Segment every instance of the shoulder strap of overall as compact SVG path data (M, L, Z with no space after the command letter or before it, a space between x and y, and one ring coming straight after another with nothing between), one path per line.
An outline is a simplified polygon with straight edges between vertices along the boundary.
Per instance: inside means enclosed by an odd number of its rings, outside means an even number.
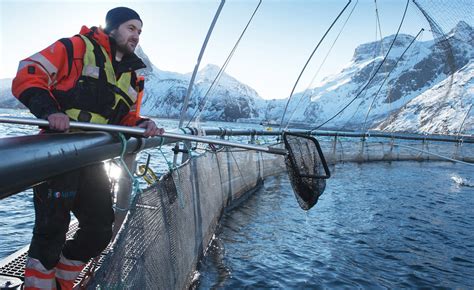
M72 69L72 66L74 57L73 44L70 38L63 38L59 40L65 47L66 49L68 60L68 76L69 76Z

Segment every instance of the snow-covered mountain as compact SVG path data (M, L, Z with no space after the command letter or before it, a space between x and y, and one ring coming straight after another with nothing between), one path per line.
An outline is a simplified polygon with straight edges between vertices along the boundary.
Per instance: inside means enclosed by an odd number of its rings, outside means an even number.
M259 111L265 106L265 102L254 89L240 82L225 73L220 76L219 81L205 98L206 93L220 69L214 65L208 65L199 71L196 77L188 105L187 115L188 119L194 116L206 120L235 121L239 119L252 119L259 118ZM148 67L138 72L146 77L145 92L141 109L142 114L152 116L168 118L179 118L191 76L191 74L182 74L159 70L151 61L139 46L136 52ZM25 107L11 95L11 85L12 79L1 79L0 84L0 107L11 108L23 108ZM197 114L198 106L203 107L202 114Z
M411 101L432 88L437 88L430 96L437 98L438 106L449 106L456 99L472 99L472 90L468 88L449 90L451 83L455 86L454 79L447 78L449 72L458 71L457 79L465 79L459 75L469 73L470 68L463 68L474 58L474 33L472 27L461 21L447 36L451 45L454 62L448 63L449 56L432 41L423 42L415 41L401 60L396 64L399 57L414 38L408 35L398 35L389 56L371 82L367 85L368 81L380 64L394 36L385 37L381 42L374 42L360 45L355 51L352 59L340 73L326 78L321 84L316 87L295 95L290 104L287 114L288 118L293 115L292 121L306 121L317 126L336 114L347 104L354 99L353 103L337 117L326 126L330 127L352 129L365 129L374 127L383 121L384 125L378 127L392 130L405 131L407 128L386 125L396 118L388 116L392 113L401 116L400 110ZM418 124L411 130L423 132L446 132L446 128L456 126L445 124L441 127L426 125L431 121L442 126L428 115L422 124ZM267 118L272 119L281 118L281 107L273 104L272 108L267 108ZM460 112L455 116L451 117L452 122L462 119L465 115ZM472 86L471 82L465 82L466 87ZM298 105L300 99L305 106ZM361 89L367 84L366 91ZM361 95L356 98L357 94L362 91ZM367 115L367 122L364 126Z
M195 115L204 120L234 121L241 118L259 118L259 109L265 106L265 102L254 89L241 83L234 78L224 73L222 75L219 81L208 94L208 90L219 71L219 67L212 65L208 65L199 71L196 77L188 105L187 116L189 118ZM142 114L172 118L179 118L191 76L191 74L180 74L161 71L155 68L155 73L148 76L146 83L146 89L142 109ZM197 113L199 107L203 107L202 114Z
M293 95L285 116L285 122L289 120L295 124L311 127L318 126L333 116L352 101L351 105L325 126L328 128L351 129L364 129L373 128L392 131L411 131L431 133L457 132L463 121L465 132L473 133L474 129L473 120L474 110L467 116L473 97L473 85L474 29L463 21L447 34L453 58L433 41L414 41L402 59L398 59L413 40L414 36L399 34L386 61L370 82L368 82L380 64L395 36L388 36L381 41L362 44L355 49L352 60L338 73L327 77L317 86ZM255 90L224 73L209 94L207 92L219 71L219 66L207 65L198 72L190 98L187 113L188 120L192 115L202 120L234 121L238 120L265 121L279 123L288 99L276 100L263 100ZM148 66L139 73L146 76L145 94L142 106L142 114L152 116L170 118L179 118L192 73L185 74L163 71L156 67L139 47L136 52ZM17 107L22 106L10 95L11 80L0 80L0 107ZM202 107L202 114L197 112Z
M0 79L0 108L25 108L11 93L11 87L12 79L8 78L4 79Z
M471 60L469 63L459 70L453 75L452 84L449 94L446 94L446 88L452 80L449 78L444 80L415 98L409 102L375 128L379 130L391 131L445 133L449 133L453 134L458 133L461 128L466 128L472 130L474 126L474 118L467 116L474 103L474 60Z

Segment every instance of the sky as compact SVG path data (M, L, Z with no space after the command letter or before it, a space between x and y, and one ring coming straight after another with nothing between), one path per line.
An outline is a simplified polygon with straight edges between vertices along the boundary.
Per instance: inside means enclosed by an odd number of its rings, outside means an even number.
M183 73L193 72L202 45L210 25L220 3L218 0L204 0L154 1L150 0L122 1L100 0L90 1L68 0L57 1L35 0L0 0L0 78L14 78L19 61L41 50L60 38L73 36L78 33L82 25L91 26L104 26L107 11L118 6L127 6L138 12L143 22L143 31L140 38L140 45L155 66L162 70ZM252 87L265 99L284 98L288 97L299 74L311 53L330 25L348 1L338 0L263 0L256 14L226 70L227 74ZM356 47L363 43L380 40L377 30L375 8L377 3L382 36L392 35L396 32L406 4L404 0L358 0L351 3L313 57L295 91L302 91L309 87L313 87L326 76L337 73L349 62ZM228 0L223 7L202 59L200 69L207 64L222 65L227 57L258 4L258 0ZM414 35L423 27L428 28L427 23L411 2L401 32ZM315 75L353 7L353 12L319 73ZM428 40L432 35L428 31L420 40Z

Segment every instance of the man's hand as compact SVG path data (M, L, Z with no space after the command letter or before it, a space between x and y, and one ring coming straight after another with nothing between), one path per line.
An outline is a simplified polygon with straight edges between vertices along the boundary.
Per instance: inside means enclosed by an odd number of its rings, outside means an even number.
M49 127L51 130L62 131L60 132L68 131L69 127L70 127L69 118L66 114L62 113L53 113L48 116L47 119L49 123Z
M139 124L138 127L142 128L146 128L145 129L144 137L148 137L161 135L165 132L163 128L158 128L155 123L155 122L151 120L148 120L144 122Z

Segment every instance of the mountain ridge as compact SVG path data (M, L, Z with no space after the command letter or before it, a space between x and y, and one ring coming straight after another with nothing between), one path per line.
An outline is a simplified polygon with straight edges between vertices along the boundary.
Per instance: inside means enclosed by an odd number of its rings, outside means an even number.
M395 35L386 36L380 41L361 44L354 51L353 57L339 73L327 76L316 86L294 94L288 106L284 124L290 120L292 124L305 124L309 127L315 127L332 117L353 99L353 104L327 125L332 128L349 129L362 129L376 128L391 131L410 131L427 133L454 132L453 126L440 121L434 116L426 116L421 120L412 117L414 105L418 106L417 111L424 111L423 106L429 106L429 112L443 111L457 100L462 100L463 107L472 97L472 81L465 81L463 90L459 89L459 81L468 79L472 71L472 60L474 56L474 32L471 26L461 21L446 35L451 46L452 58L443 51L433 40L425 41L415 41L402 59L398 59L414 37L406 34L398 35L390 53L377 74L373 75L374 71L381 63L385 54ZM265 100L252 88L224 72L209 94L208 90L220 70L217 65L209 64L198 70L185 118L203 120L262 122L279 123L288 99ZM148 67L139 72L146 77L145 94L142 106L142 114L151 116L169 118L179 118L192 73L183 74L159 70L139 46L136 51ZM23 107L17 100L12 97L10 92L11 80L0 80L0 107ZM448 118L454 124L459 124L459 119L464 119L463 112L454 110L451 114L456 114L455 118ZM464 127L467 132L473 132L472 113L466 119ZM439 100L434 104L430 101L423 101L423 98ZM400 120L401 116L408 118L415 123ZM453 59L452 63L446 64L448 59ZM431 122L438 125L427 126ZM367 90L360 91L365 85ZM366 83L373 76L373 81Z

